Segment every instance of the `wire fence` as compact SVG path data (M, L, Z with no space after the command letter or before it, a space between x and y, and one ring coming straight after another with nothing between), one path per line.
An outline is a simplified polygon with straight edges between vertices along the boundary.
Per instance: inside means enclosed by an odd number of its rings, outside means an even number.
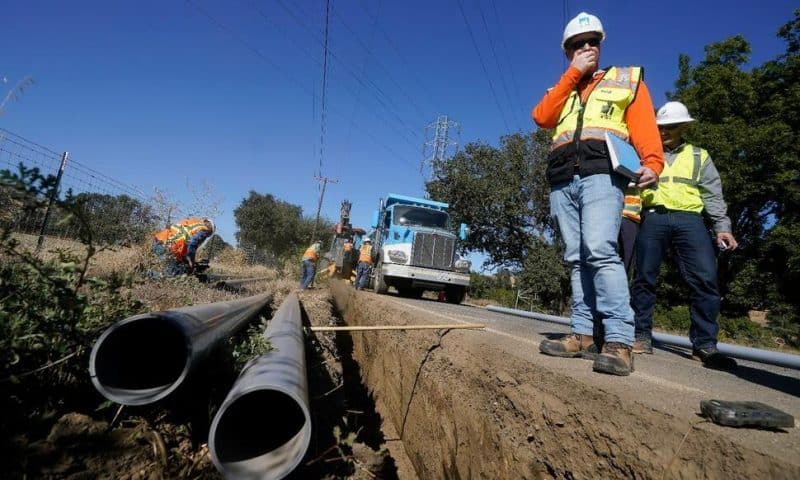
M36 168L41 175L56 177L56 187L52 200L64 200L69 194L82 205L83 219L89 226L98 245L138 242L143 240L161 224L166 224L170 219L164 216L163 208L156 204L139 189L95 170L69 157L67 152L57 152L4 129L0 129L0 170L8 170L12 173L21 174L21 168ZM48 198L36 198L36 208L23 208L27 199L6 190L0 197L0 216L14 232L39 236L39 246L45 238L77 239L79 231L79 220L51 205Z

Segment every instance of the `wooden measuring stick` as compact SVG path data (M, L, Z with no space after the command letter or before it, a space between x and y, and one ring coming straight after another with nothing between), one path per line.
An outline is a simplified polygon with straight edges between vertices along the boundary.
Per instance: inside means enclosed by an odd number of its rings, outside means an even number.
M368 331L391 330L401 330L452 329L484 329L486 325L482 324L436 324L432 325L403 325L381 326L310 326L311 331L318 332L347 331Z

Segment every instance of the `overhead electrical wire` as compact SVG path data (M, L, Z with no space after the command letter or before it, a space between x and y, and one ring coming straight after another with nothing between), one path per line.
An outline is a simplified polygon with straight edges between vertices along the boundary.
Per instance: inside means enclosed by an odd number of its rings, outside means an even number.
M478 0L477 5L481 19L489 41L490 49L500 76L503 89L511 110L513 113L516 109L514 103L511 98L506 82L505 75L501 66L498 55L497 55L494 42L485 16ZM513 123L514 118L513 114L511 117Z
M226 33L248 50L270 66L282 74L299 88L314 98L317 98L314 92L295 77L282 68L274 61L265 55L257 48L251 45L233 30L217 19L207 11L191 0L186 0L192 7L208 19L215 25ZM416 165L406 158L400 155L385 143L381 142L375 135L362 127L358 127L360 131L399 160L405 162L416 169ZM347 117L336 110L329 108L329 112L345 119Z
M492 81L487 69L476 40L472 29L468 20L461 0L457 0L458 5L469 34L483 71L489 85L492 96L499 111L508 134L512 133L505 115L505 113L499 101Z
M523 130L525 130L524 126L527 122L531 122L528 116L529 106L524 102L519 90L514 67L510 57L504 33L502 28L499 28L499 33L505 56L506 61L509 66L509 70L511 75L513 89L520 106L522 106L521 110L524 116ZM500 18L496 5L495 0L491 0L492 8L498 25L504 25Z
M323 57L322 89L321 96L321 121L319 163L319 167L318 176L322 177L322 172L324 153L324 146L326 125L327 107L326 101L327 89L328 61L328 44L329 34L330 14L331 0L326 0L326 8L324 34Z

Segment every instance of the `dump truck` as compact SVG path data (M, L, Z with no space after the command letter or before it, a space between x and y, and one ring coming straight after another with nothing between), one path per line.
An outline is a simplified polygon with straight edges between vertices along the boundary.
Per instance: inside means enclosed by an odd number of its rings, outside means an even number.
M470 280L470 262L457 255L457 241L466 239L468 232L466 224L461 224L456 235L448 212L449 205L445 203L395 194L389 194L385 200L381 198L378 211L374 212L373 223L374 230L370 235L378 254L372 277L373 290L381 295L393 286L401 296L419 298L426 290L443 292L447 302L457 304L463 302Z

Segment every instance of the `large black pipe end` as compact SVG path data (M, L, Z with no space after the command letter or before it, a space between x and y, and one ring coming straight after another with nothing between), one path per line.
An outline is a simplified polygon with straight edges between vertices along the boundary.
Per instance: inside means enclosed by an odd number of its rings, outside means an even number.
M303 458L310 444L311 430L310 414L304 403L298 398L282 391L266 388L260 388L238 395L234 400L223 405L213 421L209 436L209 447L213 461L226 478L281 479L294 470Z
M103 396L115 402L126 405L142 405L152 403L165 397L174 391L183 381L188 373L190 362L190 348L188 339L179 325L167 318L158 315L146 314L132 317L117 323L108 329L99 337L92 350L90 358L90 374L94 385Z

